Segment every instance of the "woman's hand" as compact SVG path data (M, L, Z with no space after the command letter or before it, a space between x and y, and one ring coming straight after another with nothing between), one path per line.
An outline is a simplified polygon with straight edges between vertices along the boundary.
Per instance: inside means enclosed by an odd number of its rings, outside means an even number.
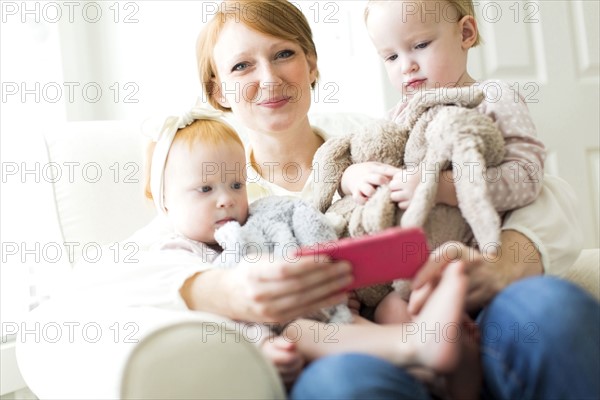
M501 238L502 243L497 254L484 257L476 250L457 242L449 242L445 243L434 251L425 265L419 272L413 281L413 290L409 304L409 313L417 314L427 299L441 277L441 273L450 263L459 262L464 264L466 273L469 279L469 286L466 303L467 312L476 311L486 306L499 292L512 283L523 278L543 273L543 267L541 263L541 256L533 244L527 237L516 231L502 231Z
M351 195L358 204L364 204L375 192L378 186L389 183L392 177L401 170L390 165L377 162L366 162L352 165L345 170L341 182L341 192L347 195Z
M466 310L469 311L481 309L498 293L503 286L500 282L488 278L485 272L487 268L483 265L483 259L478 251L459 242L447 242L435 250L431 255L425 266L419 271L412 284L413 289L409 301L408 310L411 315L417 315L427 301L442 277L443 272L450 264L461 263L469 280L469 286L466 301Z
M226 270L211 270L196 275L188 280L180 291L189 308L216 313L234 319L266 323L284 323L324 307L332 306L346 301L347 296L342 290L352 282L351 267L348 262L332 262L321 256L319 260L312 256L301 257L289 262L282 260L270 260L268 253L255 263L243 262L235 268Z

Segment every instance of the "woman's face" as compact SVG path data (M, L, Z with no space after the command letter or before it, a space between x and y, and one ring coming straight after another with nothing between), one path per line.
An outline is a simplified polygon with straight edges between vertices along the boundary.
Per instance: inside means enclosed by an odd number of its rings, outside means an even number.
M317 71L315 58L306 56L298 43L259 33L240 22L229 21L225 24L216 43L213 54L217 75L216 81L217 91L215 98L222 106L229 107L244 126L255 132L272 133L293 129L302 122L306 121L311 102L311 84L316 79Z

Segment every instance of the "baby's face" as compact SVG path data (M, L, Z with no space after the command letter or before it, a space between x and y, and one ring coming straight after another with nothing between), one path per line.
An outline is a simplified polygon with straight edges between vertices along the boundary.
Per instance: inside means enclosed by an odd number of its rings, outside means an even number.
M164 197L167 215L178 232L191 239L215 246L214 231L225 223L234 220L242 224L246 221L248 214L248 203L245 182L245 156L243 148L238 143L226 143L214 145L195 142L190 149L187 143L175 141L170 149L165 171Z
M367 26L370 37L385 65L388 76L393 86L405 96L410 97L421 89L430 89L438 87L463 86L471 83L472 79L467 75L467 52L471 45L464 40L464 24L459 22L456 10L447 1L416 1L375 1L370 3Z

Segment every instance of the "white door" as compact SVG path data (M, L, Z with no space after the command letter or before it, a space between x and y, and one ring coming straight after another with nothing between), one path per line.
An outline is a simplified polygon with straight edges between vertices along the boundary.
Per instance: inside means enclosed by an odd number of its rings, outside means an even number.
M521 1L513 0L491 1L475 1L479 27L484 40L483 46L473 49L470 54L469 70L474 78L481 80L491 78L514 82L514 88L527 102L537 127L539 136L548 149L546 172L559 176L569 182L577 194L585 237L585 247L600 247L600 184L599 63L599 0L573 1Z
M538 129L538 134L548 148L546 172L558 175L568 181L576 191L580 205L586 247L599 247L599 179L600 161L599 138L600 133L599 116L599 1L511 1L483 1L479 5L480 26L487 43L472 56L473 65L478 67L481 78L498 78L515 82L515 88L527 101Z

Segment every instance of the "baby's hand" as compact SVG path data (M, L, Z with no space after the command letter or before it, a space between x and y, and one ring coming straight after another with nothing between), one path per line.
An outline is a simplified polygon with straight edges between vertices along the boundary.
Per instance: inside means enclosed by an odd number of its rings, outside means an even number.
M401 170L390 165L377 162L366 162L352 165L345 170L341 182L341 191L347 195L352 195L355 201L359 204L364 204L375 192L378 186L389 183L394 174L398 173Z
M389 185L391 192L391 200L398 203L398 207L402 209L407 209L421 180L421 173L420 168L413 166L414 167L401 168L399 172L394 175Z
M280 375L287 389L289 389L293 384L300 374L305 363L304 357L298 352L295 344L286 340L283 336L279 336L265 342L261 348L265 356L274 364Z

